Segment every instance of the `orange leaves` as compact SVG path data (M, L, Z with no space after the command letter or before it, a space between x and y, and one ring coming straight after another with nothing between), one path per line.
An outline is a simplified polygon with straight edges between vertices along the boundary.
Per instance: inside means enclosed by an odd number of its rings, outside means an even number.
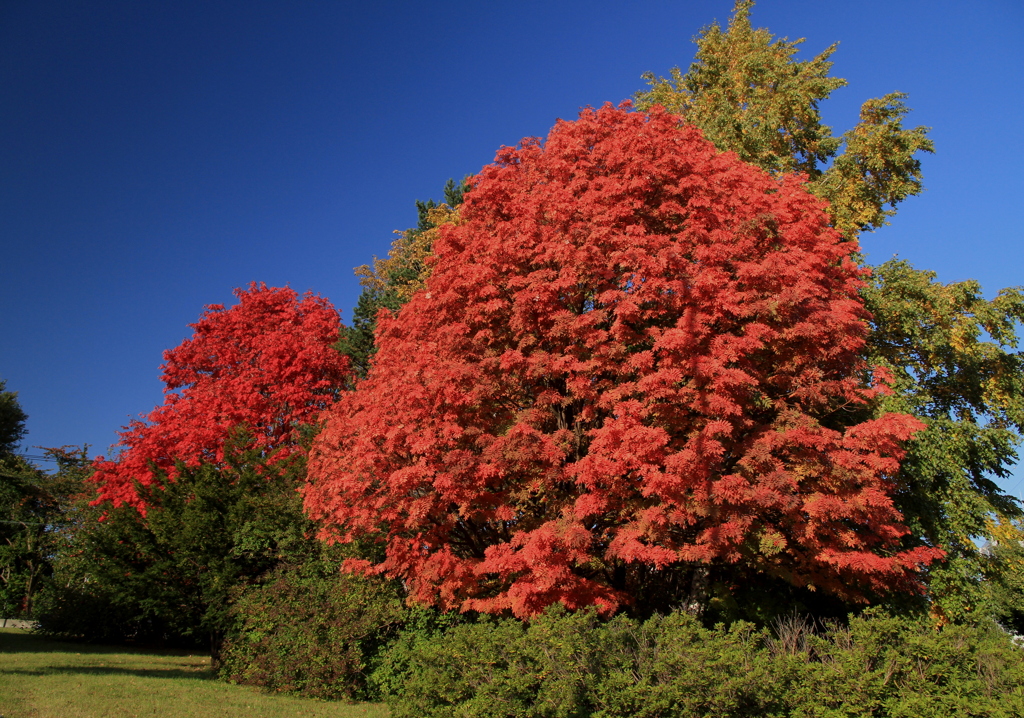
M348 371L347 361L331 347L338 339L339 316L328 300L309 294L301 297L290 288L270 288L254 282L247 290L235 290L240 303L226 310L222 305L210 305L193 326L194 336L166 353L162 378L167 396L164 405L156 408L141 421L132 422L121 435L122 450L115 461L97 460L94 480L99 486L99 499L139 505L134 482L147 486L154 481L154 469L174 478L176 460L189 464L224 461L224 444L235 429L244 428L254 445L282 459L297 451L300 425L313 423L321 410L331 404Z
M425 289L378 328L376 365L353 394L330 409L311 455L305 506L331 532L383 540L388 555L374 570L405 579L418 599L467 610L508 611L526 617L559 600L571 607L595 604L607 612L671 586L688 585L696 570L736 565L853 598L885 586L913 587L920 554L899 551L904 530L888 493L905 442L920 426L910 417L894 416L843 428L849 410L876 393L862 382L868 371L860 359L868 316L861 303L862 272L849 257L857 248L831 229L821 204L793 177L776 178L717 151L694 130L661 110L645 115L609 105L556 125L545 142L531 140L501 151L476 179L457 224L440 228Z

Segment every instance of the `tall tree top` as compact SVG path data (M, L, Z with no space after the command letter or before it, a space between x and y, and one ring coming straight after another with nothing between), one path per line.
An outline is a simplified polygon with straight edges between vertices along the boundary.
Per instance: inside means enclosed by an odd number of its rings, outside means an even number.
M0 378L0 456L14 451L26 433L25 424L27 417L20 404L17 397L17 392L6 391L6 382Z
M637 106L643 110L659 104L700 128L720 150L733 151L741 158L774 173L799 171L807 174L811 191L830 202L834 226L850 238L863 230L883 226L898 202L922 190L920 164L915 153L934 151L925 127L903 129L902 120L908 111L903 93L892 93L863 103L859 124L838 138L821 120L818 104L847 81L829 74L836 43L809 61L795 58L802 40L777 39L766 29L752 27L750 16L753 0L739 0L725 31L716 23L704 29L695 40L698 48L695 59L685 74L676 66L667 78L645 73L650 89L636 94Z
M311 294L301 296L289 288L275 288L253 283L247 290L235 290L240 303L230 308L211 304L193 327L194 336L166 353L163 372L166 400L140 421L133 421L121 434L122 451L115 461L96 460L94 480L98 486L100 499L143 507L136 486L151 486L162 470L173 480L177 475L179 462L188 466L223 462L228 441L241 426L246 429L250 445L280 460L300 450L302 427L315 421L319 412L334 401L335 395L349 374L348 361L331 347L337 339L341 320L329 301Z

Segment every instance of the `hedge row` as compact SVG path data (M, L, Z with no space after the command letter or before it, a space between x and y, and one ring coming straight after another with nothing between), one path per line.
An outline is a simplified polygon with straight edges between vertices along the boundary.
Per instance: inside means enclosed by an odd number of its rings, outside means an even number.
M973 716L996 718L1024 715L1024 649L995 625L935 627L926 617L895 617L874 609L848 622L812 625L795 617L762 629L745 622L707 627L683 612L641 620L620 616L604 622L592 612L569 613L556 607L530 622L482 616L474 621L461 615L403 607L396 585L339 575L330 561L311 561L302 566L280 566L259 586L248 589L233 606L237 629L225 644L222 676L231 681L320 698L387 700L394 718L767 718L928 717Z
M404 681L388 695L393 718L631 718L846 717L875 716L921 718L950 716L999 718L1024 715L1024 652L996 627L947 626L938 631L927 621L875 613L814 630L801 620L783 621L769 630L742 623L706 628L684 612L640 622L623 616L604 623L590 613L550 612L530 623L488 620L454 627L429 641L417 636L400 640L390 649L392 662L404 665Z

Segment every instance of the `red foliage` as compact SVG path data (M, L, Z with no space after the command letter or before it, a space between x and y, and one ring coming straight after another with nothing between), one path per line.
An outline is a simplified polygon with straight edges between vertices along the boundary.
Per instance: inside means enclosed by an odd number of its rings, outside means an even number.
M146 416L144 421L133 421L121 434L122 451L115 461L97 458L93 480L99 485L99 499L141 506L133 482L148 486L154 481L153 466L175 477L175 460L190 465L223 461L224 443L237 427L244 426L252 434L253 446L274 452L275 461L298 451L298 425L314 422L319 412L332 403L348 372L347 360L330 346L338 340L339 314L327 300L310 294L300 297L291 288L270 288L254 283L246 290L235 290L239 303L227 310L223 305L210 305L193 327L195 335L164 355L165 403Z
M369 377L331 409L311 453L305 506L334 539L377 538L387 545L383 563L351 562L349 568L403 578L415 599L448 607L528 616L559 600L570 608L593 604L608 612L633 599L652 575L718 564L735 564L853 599L866 590L916 589L918 568L939 554L931 549L899 550L899 538L907 533L889 495L905 441L922 425L910 416L892 414L844 428L844 417L873 397L859 353L864 345L867 315L858 294L864 272L849 257L858 248L831 229L821 203L793 176L777 179L716 149L696 130L657 108L650 116L607 105L556 125L544 144L533 138L500 150L494 163L483 170L462 208L462 224L442 228L426 288L378 328L378 353Z

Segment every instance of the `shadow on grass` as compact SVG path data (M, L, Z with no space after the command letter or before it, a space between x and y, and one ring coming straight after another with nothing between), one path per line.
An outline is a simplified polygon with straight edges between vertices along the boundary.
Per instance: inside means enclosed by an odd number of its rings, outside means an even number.
M214 681L215 677L209 666L173 661L174 658L192 657L197 653L175 649L151 649L137 647L109 646L55 640L40 635L7 629L0 631L0 674L35 676L62 674L118 675L163 678L187 678ZM7 668L2 665L2 656L6 654L30 654L58 653L97 658L98 665L81 665L67 664L34 668ZM149 657L157 661L172 661L166 667L156 666L149 668L132 668L115 665L103 665L102 656L127 655L141 658Z
M165 669L161 668L147 669L135 669L112 666L57 666L52 668L30 669L5 669L0 666L0 675L43 676L74 674L102 676L126 676L148 678L210 680L215 680L212 672L207 668L186 669L169 667Z

